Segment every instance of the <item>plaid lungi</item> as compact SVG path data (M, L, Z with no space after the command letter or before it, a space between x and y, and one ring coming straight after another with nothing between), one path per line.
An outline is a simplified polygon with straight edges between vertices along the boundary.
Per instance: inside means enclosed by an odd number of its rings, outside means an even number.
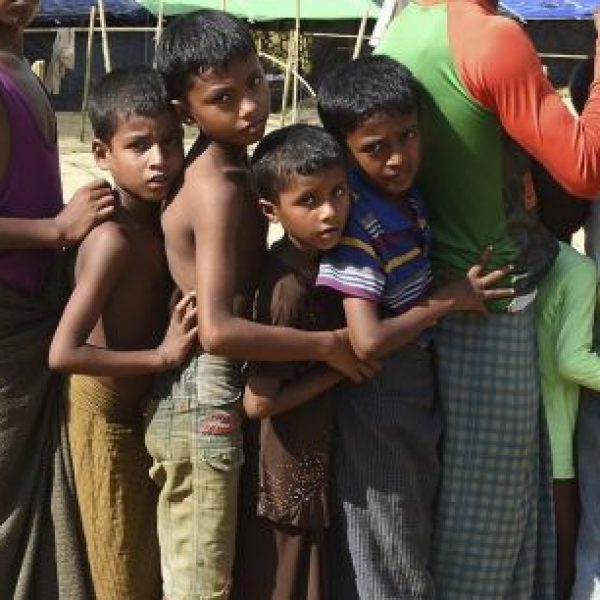
M429 569L434 502L439 480L438 444L441 428L441 420L435 396L435 386L431 351L414 344L409 344L385 358L382 371L362 385L342 384L341 396L335 406L334 466L337 495L337 507L332 528L332 591L334 600L434 600L434 584Z
M509 600L554 599L555 550L550 467L545 425L541 426L540 396L533 308L521 312L483 316L471 313L457 313L444 319L438 328L437 339L439 386L445 420L441 489L434 531L433 570L438 600Z

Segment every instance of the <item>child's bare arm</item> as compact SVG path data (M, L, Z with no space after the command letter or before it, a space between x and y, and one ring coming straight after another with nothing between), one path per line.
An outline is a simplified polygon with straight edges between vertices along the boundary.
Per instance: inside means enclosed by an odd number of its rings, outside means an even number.
M472 267L465 278L449 284L438 290L401 315L387 319L380 319L378 304L361 298L344 298L344 305L351 343L356 354L363 360L372 360L382 357L414 340L423 330L434 325L436 321L452 311L466 310L485 312L485 302L489 300L510 297L515 293L512 289L488 289L507 275L511 270L510 266L483 275L484 269L490 254L482 255L480 262Z
M341 331L310 332L284 327L267 326L236 316L233 311L233 302L236 285L236 276L238 260L235 241L237 232L243 227L240 204L248 199L240 199L238 187L224 183L222 189L213 190L210 198L196 199L192 215L196 245L196 279L198 283L198 318L200 342L203 348L209 352L242 360L261 361L324 361L354 380L361 380L364 375L364 367L352 352L345 333Z
M193 297L187 295L176 307L165 341L158 348L135 351L119 351L97 347L87 343L90 334L101 316L104 306L125 271L129 254L128 243L123 234L118 232L118 226L111 224L86 241L77 260L84 260L76 286L62 316L51 345L49 360L51 368L64 372L116 377L154 373L171 369L184 360L197 335L193 302Z
M562 295L561 310L557 317L558 334L555 352L557 369L564 379L600 392L600 356L592 349L594 312L596 306L597 284L596 266L589 260L582 257L581 263L576 267L572 267L568 275L569 279L564 282Z
M109 218L114 212L115 201L109 184L103 180L96 180L79 189L74 195L70 201L55 218L43 219L33 219L0 217L0 250L46 248L60 248L73 245L81 241L90 230L101 222ZM23 202L28 202L24 197Z
M298 378L292 381L286 381L281 377L270 375L250 372L244 393L243 400L244 409L250 419L261 419L277 415L293 409L317 397L341 381L344 377L340 373L323 365L314 367Z

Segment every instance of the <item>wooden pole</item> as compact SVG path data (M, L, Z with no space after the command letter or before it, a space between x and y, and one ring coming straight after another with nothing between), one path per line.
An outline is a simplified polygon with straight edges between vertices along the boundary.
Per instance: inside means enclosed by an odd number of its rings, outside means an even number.
M93 43L96 14L96 6L92 5L90 9L90 14L88 32L86 60L83 95L81 111L80 140L83 143L85 135L85 125L87 114L88 103L91 78L91 66L93 50Z
M106 27L106 20L104 0L97 0L98 4L101 31L105 70L107 73L111 71L111 63L108 42Z
M365 9L360 23L359 30L354 49L353 56L354 61L360 54L365 36L366 27L369 15L370 5L371 0L366 0L365 5Z
M259 50L259 56L264 58L281 68L281 70L285 72L286 68L286 62L274 56ZM316 97L316 93L307 81L298 73L294 71L294 74L297 78L299 82L307 91L312 97Z
M292 67L294 48L293 49L294 39L294 32L290 30L288 44L288 52L285 70L284 86L283 88L280 119L280 127L285 127L285 113L287 106L287 97L289 93L290 81L290 77L292 74Z
M294 67L295 73L299 73L300 69L300 0L296 0L296 15L295 22L294 45ZM293 77L293 87L292 110L292 122L295 124L298 118L298 80L294 73L292 73Z
M224 13L227 9L227 0L221 0L221 8Z
M157 19L156 31L155 36L155 51L158 46L159 41L162 33L164 17L164 0L159 0L158 14Z

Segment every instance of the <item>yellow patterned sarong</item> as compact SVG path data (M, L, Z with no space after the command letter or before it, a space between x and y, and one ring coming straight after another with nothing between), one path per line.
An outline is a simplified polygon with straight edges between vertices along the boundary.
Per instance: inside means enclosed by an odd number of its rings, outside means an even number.
M148 473L151 461L145 449L143 415L128 409L128 403L121 402L117 393L90 376L71 376L68 388L66 413L76 490L95 596L97 600L158 600L161 596L160 562L156 528L156 506L158 490L149 478Z

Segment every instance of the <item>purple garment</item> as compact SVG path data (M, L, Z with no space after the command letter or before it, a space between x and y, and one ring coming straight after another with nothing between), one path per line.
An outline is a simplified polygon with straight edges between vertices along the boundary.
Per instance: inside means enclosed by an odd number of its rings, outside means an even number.
M0 217L7 217L37 219L54 217L62 209L62 193L59 169L57 146L45 139L26 100L7 71L0 66L0 99L3 103L10 123L10 151L8 167L0 186ZM55 256L55 250L37 249L0 251L0 281L17 290L32 294L38 294L45 284Z

